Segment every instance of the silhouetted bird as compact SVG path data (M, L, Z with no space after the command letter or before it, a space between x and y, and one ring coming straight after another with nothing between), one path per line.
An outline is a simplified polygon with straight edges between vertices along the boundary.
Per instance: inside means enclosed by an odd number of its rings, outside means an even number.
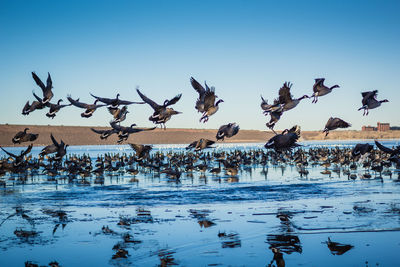
M391 155L391 156L398 155L400 154L400 148L399 144L395 149L392 149L382 145L382 144L375 140L375 143L379 149L380 150Z
M61 99L59 99L57 103L58 104L54 104L49 102L50 109L48 113L46 113L46 116L53 119L56 115L56 114L60 109L66 107L66 106L70 106L73 104L67 104L61 105L60 102L64 101Z
M137 133L137 132L154 130L157 127L149 128L132 128L137 125L132 123L130 127L121 126L112 121L110 124L112 128L118 131L119 135L118 134L119 139L116 143L120 143L127 140L130 134Z
M293 99L293 97L290 92L292 85L290 82L285 82L283 86L279 89L279 100L278 98L279 103L283 105L283 111L287 111L294 108L299 104L301 100L305 98L310 98L306 95L305 95L297 99Z
M331 241L329 237L328 236L328 240L326 243L329 249L333 255L341 255L345 253L354 247L354 246L347 244L343 244L336 242Z
M336 118L330 117L326 124L324 130L322 131L326 133L325 135L326 137L329 133L329 131L334 130L340 128L347 128L351 126L351 124L346 122L343 120L339 118Z
M50 136L53 143L57 149L56 152L56 154L53 159L58 161L62 159L62 158L66 153L66 149L69 145L64 143L64 142L62 139L60 143L59 143L56 141L52 134Z
M110 106L111 109L117 109L119 105L123 105L140 104L144 104L144 102L135 102L124 100L120 100L119 98L120 94L118 93L115 99L106 98L98 97L92 94L90 94L91 96L104 103Z
M30 105L28 100L27 102L23 108L22 113L23 115L27 115L35 110L39 110L44 108L50 105L48 104L50 103L44 103L42 99L39 97L33 92L34 97L38 100L36 100L32 101L32 105L31 103Z
M372 151L374 146L367 143L364 144L356 144L356 145L353 149L351 153L353 157L355 157L359 155L363 155Z
M222 125L219 129L217 133L216 138L218 140L224 140L225 136L227 138L229 138L237 134L240 128L238 127L240 126L235 123L229 123L226 125Z
M212 148L211 145L212 145L216 142L214 141L202 138L201 139L193 142L189 144L186 148L187 150L190 149L194 148L195 152L196 151L202 150L208 148Z
M139 95L142 99L142 100L148 104L153 108L154 112L149 118L149 120L156 124L159 124L164 125L164 129L166 129L165 123L172 117L172 115L180 114L181 112L176 111L172 108L167 107L178 102L182 95L181 93L170 100L166 99L163 104L164 105L160 105L156 103L152 100L147 97L140 92L139 89L136 89Z
M289 129L285 129L281 134L277 134L268 141L264 146L267 149L273 149L276 151L280 151L290 149L298 146L300 146L296 143L300 136L300 127L296 125Z
M17 143L19 144L23 142L26 142L31 141L29 142L35 141L38 137L39 134L26 133L28 132L26 131L30 129L29 128L25 128L24 131L21 131L16 134L13 138L12 141L15 145Z
M114 121L118 123L124 121L126 118L127 113L129 113L128 109L127 111L127 106L123 106L120 110L120 108L114 108L108 107L108 111L113 115Z
M70 102L73 105L77 107L86 109L85 112L81 113L81 117L87 118L91 117L97 108L102 107L107 105L104 104L97 105L98 100L96 99L94 103L92 104L88 104L80 102L79 103L79 99L75 100L70 97L72 96L68 96L67 98Z
M113 134L119 133L119 130L113 128L106 130L102 130L91 128L92 131L100 135L100 139L106 139Z
M20 155L16 155L12 153L7 151L3 148L0 146L1 149L7 154L15 159L13 162L13 166L17 167L18 166L23 162L24 158L24 156L31 152L32 146L32 144L30 144L27 148L27 149L20 152Z
M212 85L211 89L205 82L206 89L192 77L191 78L191 82L192 86L199 94L199 96L196 102L195 108L200 112L202 113L202 117L200 118L200 122L204 121L204 123L208 121L209 117L217 112L219 108L219 103L224 102L221 98L216 103L215 101L217 97L215 94L215 89Z
M378 91L377 90L371 91L363 92L361 93L363 98L362 100L362 104L363 106L357 110L365 109L363 115L368 115L369 113L369 109L373 109L379 107L382 103L389 102L387 99L382 100L378 101L376 98Z
M138 161L140 161L149 156L149 153L152 148L152 146L151 145L147 145L137 144L130 143L131 148L135 150L136 154L136 157Z
M53 88L52 84L52 80L49 72L48 75L48 79L47 77L46 87L43 83L39 77L33 72L32 71L32 76L38 86L42 89L43 93L43 104L45 104L49 102L52 99L53 95L52 88Z
M327 94L331 93L332 89L341 87L339 85L335 85L331 87L328 87L324 85L325 78L317 78L316 80L315 78L315 83L313 86L313 94L310 96L314 98L312 102L312 103L316 103L318 101L318 97L323 96Z

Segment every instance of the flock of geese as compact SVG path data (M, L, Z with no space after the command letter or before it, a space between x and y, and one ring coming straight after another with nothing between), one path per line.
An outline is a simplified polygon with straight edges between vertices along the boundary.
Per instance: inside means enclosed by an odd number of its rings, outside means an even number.
M32 92L35 99L31 104L28 100L22 110L22 115L29 115L32 111L48 108L47 117L54 118L58 112L68 106L74 106L85 110L80 115L84 118L90 118L98 108L106 107L112 116L110 123L111 128L104 130L91 128L91 130L99 135L102 140L113 134L118 134L118 144L128 140L129 135L139 132L153 130L157 127L145 128L136 127L135 123L128 126L120 125L126 119L128 112L128 106L134 104L147 104L153 109L153 113L149 116L149 120L165 129L167 121L173 116L182 113L173 109L173 105L181 99L182 94L178 94L170 99L166 99L161 105L145 95L137 88L138 95L142 101L121 100L118 93L115 98L106 98L90 94L94 99L93 104L81 102L79 98L75 99L70 95L66 96L70 104L60 104L64 101L60 98L56 103L52 103L53 95L53 83L49 72L45 85L35 72L31 73L36 84L41 88L43 97L39 97L36 93ZM274 127L284 113L295 108L302 100L312 98L312 103L318 103L318 98L329 94L340 85L326 86L324 78L317 78L313 86L313 92L311 96L306 95L296 98L291 94L292 84L286 81L278 92L278 97L270 104L261 96L261 108L266 116L270 116L270 120L265 125L276 134L264 146L268 149L273 149L279 152L298 146L297 141L300 136L300 127L296 125L290 129L286 129L279 134L274 131ZM199 95L195 103L195 108L201 115L199 121L205 123L219 110L219 103L225 102L216 95L214 86L209 87L206 82L202 86L195 78L191 77L190 82L192 86ZM364 110L363 115L368 115L370 109L374 109L389 100L377 100L378 90L362 92L362 106L357 110ZM50 135L52 143L43 149L42 155L55 153L55 159L61 159L66 153L67 144L62 141L58 142L52 134ZM220 127L216 135L216 141L231 137L237 134L239 130L239 125L235 123L229 123ZM330 117L325 126L323 131L327 136L330 131L340 128L348 128L351 124L339 118ZM13 139L13 143L31 142L38 138L38 134L27 133L28 127L25 130L17 133ZM215 141L202 138L188 145L187 149L198 151L211 147ZM21 151L21 155L15 158L20 158L27 153Z

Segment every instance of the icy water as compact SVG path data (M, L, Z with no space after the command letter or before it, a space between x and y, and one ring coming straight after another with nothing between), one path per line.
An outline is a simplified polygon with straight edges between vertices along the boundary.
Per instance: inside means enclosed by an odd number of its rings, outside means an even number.
M223 171L217 175L201 171L183 172L179 180L169 178L165 175L139 167L139 173L135 176L122 171L105 172L101 181L94 174L86 178L79 177L72 180L65 174L53 177L44 174L40 171L21 175L7 174L0 178L7 184L0 189L0 266L23 266L27 261L40 265L47 265L55 260L62 266L271 266L277 266L272 249L278 247L287 266L399 266L398 253L400 249L400 186L398 170L393 167L385 168L381 178L375 178L375 173L360 166L350 173L358 175L355 180L349 180L342 168L333 164L327 167L319 165L307 165L308 175L300 175L294 163L275 162L266 164L242 164L237 175L228 177ZM106 153L133 153L129 146L85 146L68 148L68 153L80 155L85 154L95 160L97 156ZM345 141L341 142L303 142L304 150L313 147L353 147L355 143L363 143L367 141ZM208 152L263 149L261 144L223 144ZM184 152L184 145L158 145L152 150L152 154L159 152ZM332 251L328 248L328 237L331 241L352 246L344 252ZM398 145L400 141L381 141L386 146ZM373 176L369 179L359 179L366 171ZM41 148L33 148L32 155L37 156ZM22 148L7 148L17 154ZM329 170L330 174L320 173ZM0 157L6 156L2 151Z

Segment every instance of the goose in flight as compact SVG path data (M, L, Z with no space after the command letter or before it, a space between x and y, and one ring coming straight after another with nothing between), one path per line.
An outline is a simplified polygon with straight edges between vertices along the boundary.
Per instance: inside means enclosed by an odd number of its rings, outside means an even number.
M92 94L90 94L91 96L95 98L101 102L106 104L110 106L108 107L112 109L117 109L120 105L124 105L139 104L144 104L144 102L135 102L124 100L119 99L120 94L118 93L114 99L106 98L99 97Z
M240 128L238 127L240 126L235 123L229 123L225 125L223 125L221 126L218 131L216 137L217 140L224 140L225 136L227 138L229 138L237 134Z
M300 102L302 100L306 98L310 98L306 95L303 95L302 97L295 99L290 92L292 85L290 82L285 82L281 88L279 90L279 98L278 100L281 105L283 105L283 111L287 111L292 109L296 107Z
M301 132L300 126L296 125L289 129L285 129L281 134L277 134L271 138L269 140L264 146L267 149L273 149L278 152L283 150L287 150L301 145L296 143L299 138L300 138L300 130Z
M325 138L329 133L329 131L334 130L340 128L347 128L351 126L351 124L339 118L335 117L336 118L330 117L326 124L324 129L323 132L325 132Z
M81 117L87 118L91 117L97 108L102 107L107 105L105 104L96 105L99 100L96 99L94 103L92 104L88 104L81 102L79 102L79 98L76 100L72 99L71 96L68 96L67 98L71 104L77 107L81 108L86 109L85 112L81 113Z
M364 111L363 116L369 114L369 109L373 109L379 107L382 103L389 102L387 99L381 100L377 100L376 98L378 91L379 90L376 90L372 91L361 92L363 98L362 101L362 107L358 109L358 111L364 109Z
M208 148L212 148L211 145L212 145L216 142L211 140L210 140L202 138L189 144L186 148L188 150L194 148L194 151L199 151Z
M317 103L318 99L318 97L326 95L330 93L334 88L338 88L340 87L339 85L335 85L331 87L328 87L324 85L325 78L317 78L316 80L315 78L315 83L313 86L313 94L310 96L314 98L312 102L313 103Z
M56 114L60 109L65 107L73 105L71 103L69 104L59 104L64 100L60 99L59 99L57 103L55 104L48 102L50 108L48 113L46 113L46 116L53 119L56 115Z
M29 128L25 128L24 131L20 131L13 137L12 142L15 144L21 144L22 142L26 142L31 141L29 142L35 141L38 137L39 134L27 133L27 130L29 130Z
M36 74L35 72L32 72L32 76L38 86L42 89L43 93L43 104L45 104L49 102L52 99L53 95L52 88L53 88L52 84L52 80L50 74L51 73L48 73L48 77L46 83L46 87L44 84L41 80Z
M18 167L23 162L24 158L24 156L30 153L33 145L31 143L27 148L27 149L20 152L20 155L16 155L12 153L7 151L2 147L0 146L1 149L7 154L15 159L13 162L13 166L16 167Z
M155 129L157 127L149 128L135 128L133 127L137 125L135 124L130 124L132 125L128 127L117 125L117 123L112 121L110 123L111 127L117 131L118 131L119 135L118 134L119 140L116 142L119 143L119 144L128 139L129 135L135 133L143 131L150 131Z

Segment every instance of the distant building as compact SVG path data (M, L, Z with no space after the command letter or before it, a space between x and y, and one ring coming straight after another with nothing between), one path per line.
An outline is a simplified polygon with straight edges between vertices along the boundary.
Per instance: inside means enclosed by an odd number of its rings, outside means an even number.
M389 128L391 129L389 130L400 130L400 126L393 126Z
M392 129L397 127L393 127L391 128L389 123L385 123L377 122L377 127L369 126L362 126L362 131L388 131Z

